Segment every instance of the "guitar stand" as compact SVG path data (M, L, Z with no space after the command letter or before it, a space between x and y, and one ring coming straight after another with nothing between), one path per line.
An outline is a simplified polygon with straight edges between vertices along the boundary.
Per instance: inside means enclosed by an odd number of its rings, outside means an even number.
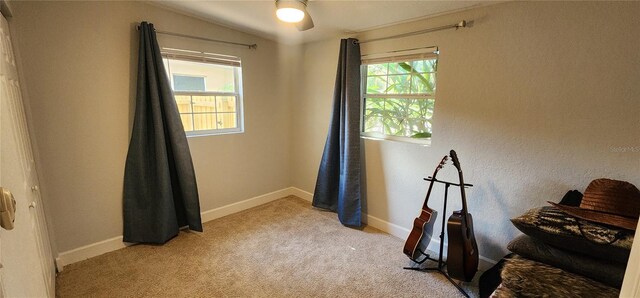
M435 179L429 176L428 178L424 178L424 180L437 182L445 184L444 203L443 207L442 226L440 237L439 256L437 260L430 257L430 255L426 253L421 250L417 250L425 257L421 260L411 260L420 266L423 263L427 260L431 260L438 263L437 267L419 268L421 267L403 267L403 269L424 272L430 272L434 271L439 273L446 277L452 285L453 284L466 298L470 297L461 286L452 279L444 269L446 262L443 261L443 250L445 230L445 219L446 209L448 197L448 188L452 185L456 186L460 186L460 184ZM465 183L464 186L467 187L471 187L474 185Z

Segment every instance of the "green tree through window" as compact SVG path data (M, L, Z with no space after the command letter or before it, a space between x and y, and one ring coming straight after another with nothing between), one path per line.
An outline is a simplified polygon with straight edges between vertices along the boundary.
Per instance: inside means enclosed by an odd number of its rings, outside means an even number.
M381 135L422 139L430 138L432 130L432 118L434 109L436 84L437 58L431 59L366 65L366 72L362 75L366 87L364 96L363 117L363 131L366 135L377 136Z

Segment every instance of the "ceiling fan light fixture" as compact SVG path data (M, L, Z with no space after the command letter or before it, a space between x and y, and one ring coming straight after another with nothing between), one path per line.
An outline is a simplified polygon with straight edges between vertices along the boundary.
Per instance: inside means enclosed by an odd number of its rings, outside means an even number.
M305 3L297 0L290 1L284 0L277 0L276 3L276 14L279 19L285 22L292 23L297 23L303 20L305 16L305 7L306 7Z

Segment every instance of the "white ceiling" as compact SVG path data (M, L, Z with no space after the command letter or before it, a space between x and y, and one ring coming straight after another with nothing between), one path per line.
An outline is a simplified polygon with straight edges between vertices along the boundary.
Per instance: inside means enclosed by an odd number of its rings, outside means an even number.
M256 34L265 38L291 44L303 43L320 40L356 32L364 31L374 28L437 15L495 2L495 1L374 1L357 0L347 1L316 0L309 1L308 10L315 24L315 28L302 32L297 31L294 25L285 23L277 19L275 15L275 1L271 0L247 1L243 0L227 1L197 1L173 0L165 1L151 0L155 4L166 7L222 25L245 32Z

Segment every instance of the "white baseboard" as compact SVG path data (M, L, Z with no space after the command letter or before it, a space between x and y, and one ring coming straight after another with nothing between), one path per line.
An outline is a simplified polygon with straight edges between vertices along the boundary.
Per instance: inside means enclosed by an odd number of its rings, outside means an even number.
M290 187L291 192L290 195L293 195L303 199L307 201L311 202L313 198L313 194L309 192L303 190L296 187Z
M64 266L112 251L118 250L127 246L127 244L123 242L123 236L119 236L87 245L74 249L60 253L56 261L56 266L59 272L63 270Z
M377 229L401 239L406 239L410 233L409 229L381 219L371 215L366 215L367 225ZM314 194L295 187L291 187L292 193L289 195L294 195L311 202ZM479 264L479 269L483 271L487 270L497 263L497 261L487 258L483 256L479 256L480 261ZM436 252L439 251L440 240L436 238L432 238L428 247L428 250ZM445 244L443 248L444 257L446 257L447 245ZM439 237L439 234L433 237Z
M410 233L409 229L405 228L370 215L367 215L368 225L375 228L401 239L406 239ZM479 256L479 270L485 271L495 265L497 261L487 258L483 256ZM434 252L438 252L440 248L440 244L439 235L434 235L429 243L427 250ZM446 258L447 252L447 243L443 247L443 257Z
M401 226L394 224L378 218L371 215L367 215L367 225L368 225L382 231L401 239L406 239L410 232L410 230Z
M313 194L295 187L289 187L283 189L224 206L210 210L201 213L202 221L206 222L265 204L280 198L293 195L308 201L312 201ZM123 236L118 236L113 238L94 243L60 253L56 260L56 264L58 271L62 271L64 266L126 247L128 244L123 242ZM366 218L368 225L401 239L405 239L409 234L409 229L386 221L368 214ZM480 256L480 269L485 270L497 263L496 261ZM439 251L439 239L433 239L427 248L432 251ZM444 251L446 254L446 244Z
M406 239L410 233L409 229L381 219L371 215L366 215L367 225L377 229L401 239ZM295 187L291 187L292 191L291 195L294 195L311 202L314 194ZM483 271L487 270L497 263L497 261L487 258L483 256L479 256L480 261L479 264L479 269ZM428 246L428 250L436 252L439 251L440 240L436 238L432 238ZM443 248L444 257L446 257L447 249L446 243ZM439 238L439 234L433 237Z
M203 222L206 222L229 215L248 209L262 205L270 202L293 194L293 187L287 188L276 191L231 204L210 210L202 212L201 214Z
M235 213L264 204L272 201L281 198L291 195L295 195L305 199L308 193L293 187L289 187L283 189L231 204L210 210L201 213L201 217L203 222L209 221ZM108 239L60 253L56 260L56 266L58 271L62 271L64 266L113 251L126 247L128 244L123 242L123 235Z

